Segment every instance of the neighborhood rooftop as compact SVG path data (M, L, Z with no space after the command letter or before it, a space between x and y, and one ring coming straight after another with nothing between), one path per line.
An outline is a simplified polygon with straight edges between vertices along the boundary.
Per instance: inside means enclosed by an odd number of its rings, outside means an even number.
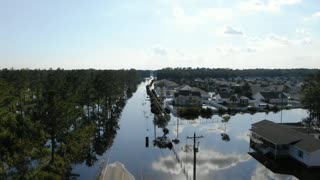
M313 152L320 149L320 141L311 136L308 135L287 126L275 123L271 121L267 120L265 120L252 124L252 128L251 131L262 136L266 139L278 145L289 144L293 144L298 148L307 152Z
M201 97L201 95L199 91L193 91L185 90L181 90L175 93L174 94L175 97L178 97L179 95L184 96L189 96L189 95Z
M284 93L278 92L260 92L261 95L265 98L272 99L276 99L281 98L282 95L282 98L287 98L287 97Z
M155 83L153 83L157 86L164 87L175 87L179 85L173 81L168 80L164 79L162 80L155 81Z

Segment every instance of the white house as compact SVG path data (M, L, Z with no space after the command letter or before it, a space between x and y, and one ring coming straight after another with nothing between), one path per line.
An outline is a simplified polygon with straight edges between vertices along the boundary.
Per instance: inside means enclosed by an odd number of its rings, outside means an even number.
M263 102L274 104L287 104L289 99L287 95L286 95L282 92L259 92L255 94L254 93L253 98L256 100Z
M228 93L219 93L215 96L215 100L220 104L225 103L237 103L239 101L237 95L238 94ZM236 101L232 101L232 96L235 96L236 100L235 98Z
M156 92L159 97L171 97L171 99L176 91L177 86L178 88L178 84L174 82L169 80L163 79L164 80L159 80L154 82L154 88Z
M196 92L188 90L180 90L174 94L174 99L173 101L175 106L180 106L193 107L197 107L202 106L202 100L200 92Z
M239 104L243 106L247 106L249 103L250 98L249 100L249 98L245 96L241 96L239 99Z
M200 92L200 93L202 100L207 100L212 97L205 91L201 89L196 87L192 87L188 85L184 84L179 86L176 89L177 93L179 91L189 91L196 92Z
M251 130L250 147L264 154L268 154L272 155L275 159L282 158L291 157L309 167L313 167L320 166L320 141L313 136L298 130L289 126L284 125L275 123L267 120L263 120L253 124Z

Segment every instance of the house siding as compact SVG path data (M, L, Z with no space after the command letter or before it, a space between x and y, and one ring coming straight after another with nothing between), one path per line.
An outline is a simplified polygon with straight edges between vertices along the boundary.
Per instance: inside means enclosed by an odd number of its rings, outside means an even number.
M289 155L295 159L299 161L308 166L309 166L309 161L310 157L309 153L306 152L299 149L294 146L291 145L289 148ZM302 151L303 152L303 156L302 158L300 157L299 156L299 151Z
M179 96L175 98L175 102L177 106L201 106L202 104L201 98L200 97L192 96Z
M256 94L252 97L256 100L261 101L265 98L259 93Z
M318 151L315 151L310 154L309 165L310 166L320 166L320 150L316 150Z

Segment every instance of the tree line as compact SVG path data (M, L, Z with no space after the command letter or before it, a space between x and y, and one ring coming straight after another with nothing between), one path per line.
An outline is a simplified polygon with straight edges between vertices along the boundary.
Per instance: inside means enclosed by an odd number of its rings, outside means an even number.
M2 69L0 73L0 167L0 179L60 179L73 176L71 165L84 162L91 167L97 159L96 155L102 155L107 149L111 147L118 128L118 120L127 100L136 90L138 84L145 76L149 75L149 71L127 70L29 70L25 69L19 70Z
M155 74L158 79L171 79L176 80L185 79L189 79L202 78L200 79L209 78L223 78L244 77L291 77L302 78L315 73L319 70L315 69L260 69L244 69L242 70L238 69L212 68L165 68L160 70L155 71Z

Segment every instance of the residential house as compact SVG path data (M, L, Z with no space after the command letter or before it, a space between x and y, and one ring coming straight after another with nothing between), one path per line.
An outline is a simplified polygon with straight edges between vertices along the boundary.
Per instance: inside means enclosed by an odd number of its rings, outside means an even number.
M205 91L199 88L195 87L194 88L193 86L192 91L196 92L200 92L202 100L208 100L210 97L211 99L211 97L208 92Z
M276 159L281 158L286 158L290 157L302 163L308 167L320 166L320 141L312 136L305 133L289 126L275 123L271 121L267 120L263 120L253 124L251 128L250 147L263 154L264 155L270 155Z
M245 96L241 96L239 99L239 103L241 106L245 106L249 105L249 98Z
M154 88L156 92L159 97L171 97L171 99L176 91L176 89L179 85L176 83L172 81L165 79L161 80L159 80L154 82Z
M200 92L202 100L207 100L212 97L205 91L201 89L196 87L192 87L188 85L184 84L184 85L179 86L175 89L178 91L189 91L196 92Z
M237 103L238 101L238 99L237 94L222 92L223 93L219 93L215 96L215 100L220 104L227 103Z
M201 93L199 91L183 90L179 90L178 92L174 93L174 97L173 104L176 106L195 107L200 107L202 106L202 102Z
M254 95L253 96L254 99L260 101L273 104L287 104L289 99L287 95L286 95L282 92L259 92Z

